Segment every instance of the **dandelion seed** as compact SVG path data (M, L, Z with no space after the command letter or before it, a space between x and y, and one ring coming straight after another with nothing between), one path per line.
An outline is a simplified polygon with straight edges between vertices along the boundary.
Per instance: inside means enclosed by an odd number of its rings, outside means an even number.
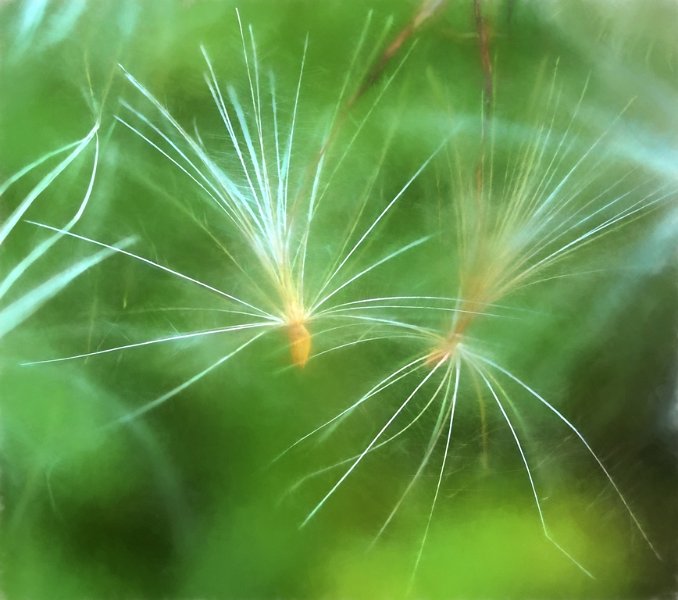
M441 469L426 527L416 556L413 576L420 564L448 457L456 403L466 395L464 381L479 381L478 396L482 400L488 393L511 435L525 471L545 538L583 573L592 577L591 570L556 540L550 530L539 491L538 474L530 460L520 433L527 425L517 412L518 397L512 398L495 377L500 374L520 386L562 421L593 458L652 551L659 555L625 496L580 430L556 408L494 358L486 348L489 340L472 335L485 320L505 317L500 302L525 287L566 276L545 277L541 275L582 248L655 209L677 194L674 186L659 183L636 172L612 179L613 183L604 182L606 163L604 147L610 127L583 149L577 129L585 91L580 97L563 131L556 127L558 113L562 110L562 92L557 89L555 76L547 94L553 113L535 129L529 141L516 146L497 134L512 129L511 125L496 119L491 123L490 161L479 182L473 168L467 176L458 155L452 158L453 192L454 221L448 227L456 230L457 252L459 268L458 298L428 297L377 298L339 305L334 310L345 318L369 321L387 331L408 330L411 342L422 350L380 382L356 402L296 442L293 448L326 428L345 421L363 402L373 403L403 377L409 377L418 382L359 454L313 473L310 477L327 474L342 466L348 467L304 519L304 525L335 495L367 455L386 446L436 405L440 410L428 444L418 468L377 535L377 540L393 519L441 443L445 439ZM422 320L430 308L447 310L450 317L445 328L432 327ZM416 416L381 443L407 405L413 405ZM503 169L498 168L497 149L504 149L504 142L510 146L510 159ZM398 310L400 317L370 317L369 309ZM422 391L426 383L435 379L439 382L430 396ZM483 416L483 440L486 434Z
M75 355L35 362L52 362L121 351L152 344L165 344L190 338L250 331L245 346L271 331L282 330L287 339L292 366L304 367L313 354L318 322L343 319L331 302L383 265L424 243L428 238L417 239L371 260L364 248L429 163L433 154L407 179L391 199L376 211L371 206L379 204L371 197L381 161L358 197L348 229L329 243L335 254L324 261L316 260L316 243L325 248L329 242L316 232L317 221L332 194L336 174L395 75L386 80L380 94L358 123L352 136L333 163L330 142L335 139L343 120L352 79L359 79L357 65L371 23L368 17L330 119L319 122L315 128L325 134L320 153L310 162L298 159L298 124L301 119L302 92L308 44L306 39L288 116L281 111L274 74L265 79L253 28L245 26L237 13L246 89L242 96L234 85L223 86L207 49L201 48L206 67L205 82L227 137L228 149L236 165L227 168L205 144L196 125L196 134L190 134L148 88L123 68L125 77L151 110L147 113L123 101L118 121L160 153L178 172L196 185L194 202L205 202L220 217L225 237L209 234L243 277L233 276L225 289L125 249L116 252L221 297L231 315L239 313L253 317L253 321L201 331L185 332ZM82 236L61 232L91 244L111 250L110 244ZM193 383L213 369L209 368L185 381ZM231 293L230 284L237 283L244 293ZM154 400L147 405L157 407L161 402Z

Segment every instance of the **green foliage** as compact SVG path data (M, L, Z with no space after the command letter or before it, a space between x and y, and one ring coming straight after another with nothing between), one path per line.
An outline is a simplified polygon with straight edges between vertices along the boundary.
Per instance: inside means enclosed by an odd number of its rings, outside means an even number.
M0 137L0 380L3 512L0 587L9 598L174 597L483 598L569 597L658 597L675 587L678 474L675 469L677 160L675 4L502 0L497 2L247 0L236 3L194 0L100 2L16 0L0 4L0 79Z

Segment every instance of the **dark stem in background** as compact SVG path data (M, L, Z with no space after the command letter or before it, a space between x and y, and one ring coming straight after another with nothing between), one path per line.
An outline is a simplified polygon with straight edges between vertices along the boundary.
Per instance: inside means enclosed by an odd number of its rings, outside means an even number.
M490 54L490 46L489 42L490 34L487 22L482 13L482 0L474 0L473 4L475 24L478 36L480 56L484 79L484 95L483 99L484 113L485 119L489 118L492 105L493 97L492 64Z
M422 0L414 15L393 39L370 70L369 70L362 83L354 95L347 104L347 110L370 88L380 79L387 65L398 53L401 49L419 30L423 25L443 9L448 0Z
M482 231L484 216L484 209L482 197L485 174L486 148L486 132L492 116L493 96L494 96L492 60L490 54L490 33L488 25L482 11L482 0L473 0L473 10L484 82L483 87L483 94L481 122L480 158L476 170L476 201L478 205L478 215L477 227Z
M335 122L320 149L313 163L313 168L308 171L307 181L310 182L312 174L331 146L355 104L380 80L387 66L412 37L420 30L422 26L439 13L445 6L448 0L421 0L420 4L412 17L393 39L369 70L356 91L349 99L341 110ZM301 189L307 189L306 185Z
M422 0L414 15L392 40L384 51L369 70L356 91L347 102L332 131L328 137L319 154L318 160L324 155L352 108L362 96L380 80L387 66L412 37L420 30L422 26L442 10L447 5L447 0Z

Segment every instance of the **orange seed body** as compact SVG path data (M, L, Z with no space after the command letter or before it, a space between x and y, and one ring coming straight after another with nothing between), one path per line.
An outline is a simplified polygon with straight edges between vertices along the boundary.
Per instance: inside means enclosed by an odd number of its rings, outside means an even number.
M290 347L290 352L293 365L303 368L307 362L311 351L311 335L308 330L302 322L292 322L287 327L287 331Z

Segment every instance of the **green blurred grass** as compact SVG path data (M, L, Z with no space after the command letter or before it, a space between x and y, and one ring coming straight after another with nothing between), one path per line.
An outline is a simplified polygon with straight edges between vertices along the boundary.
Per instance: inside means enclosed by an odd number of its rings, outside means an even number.
M359 414L350 427L269 467L270 461L294 440L344 408L411 348L399 346L364 347L311 362L303 374L289 369L284 337L258 346L132 426L104 433L102 425L179 383L225 352L219 339L132 351L70 363L27 368L21 361L71 354L170 332L215 326L210 315L138 312L151 308L208 305L201 293L123 258L114 258L80 278L0 347L0 392L2 399L2 585L8 598L235 598L239 597L386 598L402 596L413 565L436 484L433 466L386 536L368 553L367 547L419 463L432 423L422 423L401 443L366 462L336 498L302 531L296 527L334 481L331 474L285 496L296 479L361 449L392 411L398 397ZM548 518L559 539L599 576L590 582L544 540L516 448L496 414L490 418L489 468L484 468L476 404L466 402L414 593L421 598L654 597L675 588L677 479L675 425L668 422L675 396L676 266L670 237L657 241L666 211L631 226L580 256L579 269L604 267L607 271L562 285L538 286L511 300L518 307L539 307L529 318L499 324L491 331L508 363L569 414L606 461L666 559L656 562L632 528L619 502L571 435L545 413L528 409L530 448L538 464ZM111 243L131 233L140 236L135 251L218 282L229 269L207 239L174 206L197 192L151 149L112 121L119 97L138 100L115 66L120 62L186 122L216 123L216 114L202 79L201 42L215 55L220 78L244 84L233 2L168 0L141 2L89 3L62 36L50 36L60 4L52 2L27 43L21 39L19 21L29 2L0 3L1 78L0 101L0 178L42 153L84 133L95 119L87 103L88 76L98 102L103 102L104 160L94 200L78 230ZM532 2L515 1L512 20L505 20L509 2L487 3L493 24L498 111L519 120L539 71L559 57L559 80L576 96L593 71L589 101L609 117L638 95L630 113L634 151L677 124L666 104L675 99L675 43L665 28L671 15L657 7L638 20L639 1L618 12L600 3L561 3L555 17ZM470 2L455 3L424 30L342 175L339 188L347 205L381 147L384 133L397 122L396 135L379 183L383 198L390 197L440 140L441 121L478 117L482 80ZM328 111L369 7L374 9L375 32L391 14L396 28L409 18L418 3L252 0L239 3L244 20L254 25L263 63L275 70L283 88L293 89L306 33L310 38L300 130L304 140L318 140L314 123ZM395 281L413 293L454 294L453 263L442 260L454 246L444 236L375 276L372 286ZM414 184L403 209L393 214L379 242L391 245L439 224L434 168ZM30 218L62 224L74 210L88 167L84 159L31 210ZM44 235L25 223L0 251L3 271ZM89 249L65 239L32 275L34 283ZM660 178L669 177L658 160L643 166Z

